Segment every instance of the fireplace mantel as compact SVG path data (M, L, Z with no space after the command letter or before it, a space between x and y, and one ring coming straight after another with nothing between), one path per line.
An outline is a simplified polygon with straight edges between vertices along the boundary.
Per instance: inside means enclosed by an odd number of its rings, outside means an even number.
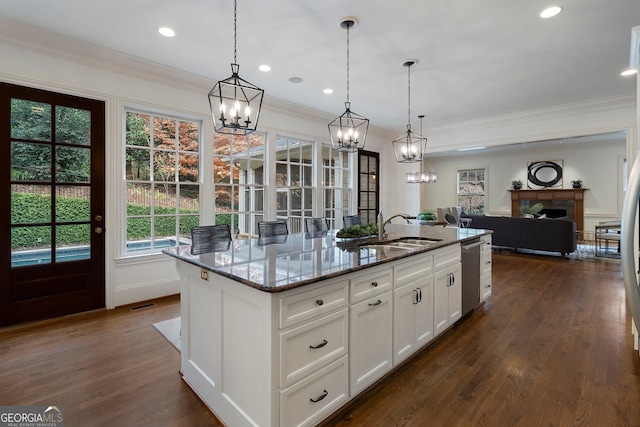
M511 215L514 217L520 217L520 200L533 201L538 201L542 202L555 200L574 201L574 216L573 220L576 224L577 230L584 230L584 193L587 189L585 188L573 189L560 189L520 190L510 189L511 195Z

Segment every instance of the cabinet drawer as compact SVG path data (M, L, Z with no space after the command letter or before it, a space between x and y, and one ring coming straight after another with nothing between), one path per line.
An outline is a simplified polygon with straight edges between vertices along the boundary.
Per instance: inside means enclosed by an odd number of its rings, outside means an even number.
M375 271L360 275L351 278L350 283L350 296L352 304L372 297L386 291L391 290L393 277L391 266L387 266L382 269L377 269Z
M345 281L330 285L326 285L309 291L299 293L279 299L279 323L280 328L285 328L300 322L311 319L347 305L348 297L347 283Z
M488 274L490 277L492 269L491 260L492 259L488 259L482 258L480 268L481 274Z
M347 356L344 356L306 379L294 385L280 393L280 426L313 426L342 406L348 399L348 383Z
M456 244L440 249L433 252L433 258L434 256L433 264L434 272L440 271L445 268L460 263L461 255L460 244Z
M279 341L280 387L286 387L298 381L332 361L346 354L348 350L348 312L346 308L338 312L301 325L280 334Z
M393 275L394 273L394 287L399 287L416 280L419 278L431 275L433 272L433 257L430 253L423 255L418 255L410 258L410 261L402 262L394 266Z

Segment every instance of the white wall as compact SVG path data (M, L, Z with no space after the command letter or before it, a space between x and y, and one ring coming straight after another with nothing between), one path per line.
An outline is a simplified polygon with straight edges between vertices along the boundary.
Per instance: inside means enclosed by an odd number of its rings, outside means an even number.
M431 159L429 163L438 172L438 183L423 185L421 208L431 208L456 205L456 185L457 171L461 169L485 168L487 199L485 209L488 214L511 216L511 202L509 190L512 180L522 180L526 186L527 178L526 168L528 162L543 160L563 160L563 188L571 188L571 180L582 179L584 187L589 189L585 192L585 231L594 231L594 226L600 221L620 218L623 198L622 189L622 162L626 155L626 140L613 139L583 146L579 144L560 145L551 149L527 148L492 154L483 154L476 152L463 156L455 156Z
M533 111L516 113L506 116L489 118L483 121L467 122L432 128L428 127L428 116L425 120L425 135L428 139L427 146L427 160L438 174L438 183L417 185L404 183L405 172L416 171L420 167L395 163L390 141L398 135L390 136L381 154L384 174L381 178L381 202L385 212L398 212L417 213L421 208L456 205L456 175L447 171L456 168L440 170L435 164L443 161L433 157L429 157L429 153L440 153L453 152L459 149L482 146L490 147L518 143L531 142L623 131L627 133L626 150L621 154L631 160L635 159L637 150L637 122L635 93L577 104L561 105ZM619 217L619 208L622 196L618 187L615 201L596 198L590 202L585 224L590 226L600 218ZM471 165L487 166L488 160L478 160L480 155L476 153L467 157L455 157L452 164ZM507 202L491 200L490 210L506 213ZM499 174L505 170L501 167L493 167L490 173ZM537 159L552 160L548 155L542 153ZM586 186L594 186L590 179L584 179ZM510 167L512 159L505 159L505 166ZM503 189L510 183L510 178L506 184L500 183ZM519 163L526 165L526 160L518 159ZM567 174L568 182L574 178ZM502 180L498 175L495 180ZM525 182L526 175L521 178Z

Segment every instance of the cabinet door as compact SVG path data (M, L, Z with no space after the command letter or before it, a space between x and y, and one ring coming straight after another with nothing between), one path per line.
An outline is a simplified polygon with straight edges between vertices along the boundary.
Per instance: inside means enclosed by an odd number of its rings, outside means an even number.
M394 366L406 358L415 351L414 324L415 317L414 314L414 306L417 305L419 291L415 285L415 281L393 290L394 309L393 314L394 318L393 323L393 360Z
M360 392L392 368L392 292L388 291L375 297L351 306L350 311L349 352L350 374L350 393L352 397Z
M433 275L429 275L394 290L393 295L394 302L393 309L393 360L394 366L405 359L431 340L434 336L433 329Z
M434 275L434 332L436 336L445 330L449 324L449 291L451 275L448 269L444 269Z
M434 318L433 312L434 302L434 277L431 275L421 279L416 283L419 293L418 298L418 302L414 307L414 332L415 350L417 350L433 339L434 335L434 330L433 326Z
M452 324L461 317L462 301L462 277L460 264L452 266L437 273L434 277L434 331L436 336L445 330Z
M462 275L461 264L456 264L458 265L448 268L452 278L452 282L449 288L449 296L448 310L449 324L452 324L456 321L461 318L462 304Z

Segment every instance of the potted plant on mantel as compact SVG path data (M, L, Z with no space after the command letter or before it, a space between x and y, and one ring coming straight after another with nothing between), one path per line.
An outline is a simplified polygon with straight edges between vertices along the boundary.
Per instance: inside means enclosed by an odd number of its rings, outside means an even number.
M573 180L571 181L572 185L572 187L577 189L582 187L582 180L580 179L576 179L578 180Z
M511 184L512 184L512 188L516 190L520 190L522 188L523 182L520 180L513 180Z

